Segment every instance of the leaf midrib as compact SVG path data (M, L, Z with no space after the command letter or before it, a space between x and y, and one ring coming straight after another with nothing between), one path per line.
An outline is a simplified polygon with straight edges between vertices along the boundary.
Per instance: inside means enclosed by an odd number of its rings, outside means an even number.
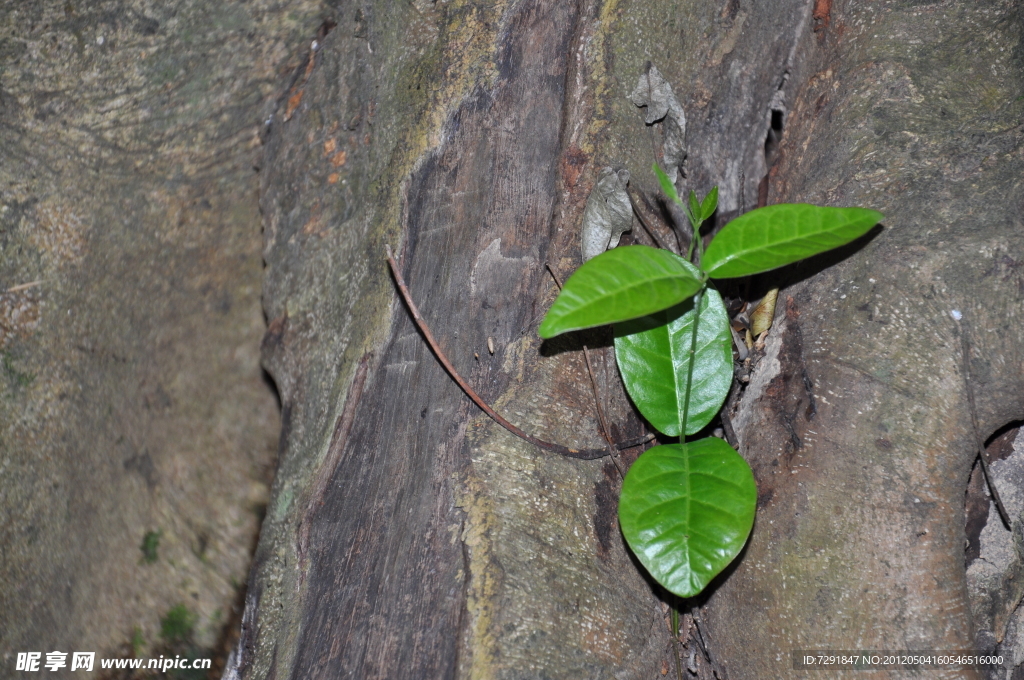
M759 251L772 250L780 246L788 246L798 241L807 240L819 236L829 236L849 226L857 218L848 218L842 225L828 229L801 235L794 235L787 239L770 241L770 246L761 245L753 246L744 243L741 249L728 254L717 262L714 269L719 271L725 265L738 260L743 261L746 256ZM764 236L764 232L751 232L751 236L762 236L764 242L769 242ZM779 211L779 215L784 214Z
M670 353L671 365L675 389L676 418L681 437L686 437L685 426L681 418L681 408L680 395L686 396L685 375L683 379L685 384L679 386L680 372L688 374L688 370L677 371L675 344L672 340L671 322L664 325ZM713 334L707 342L700 343L700 328L698 327L697 342L693 348L693 361L697 362L697 356L717 342L717 337ZM711 301L707 300L706 308L700 309L700 315L703 320L712 309ZM682 328L679 334L688 335L692 338L693 331L691 323ZM705 288L700 297L700 303L703 307L709 294L709 288ZM685 313L690 314L695 311L696 307ZM687 364L683 363L683 368L687 369ZM685 360L686 352L682 354Z
M735 252L727 256L717 264L716 269L721 269L723 265L736 261L747 261L747 256L765 252L776 254L782 246L789 246L798 241L808 241L814 237L823 236L834 236L834 232L839 230L838 228L832 231L825 231L801 237L755 247L748 247L744 250Z
M654 278L646 279L636 284L619 289L613 293L603 292L597 297L587 301L574 291L570 291L569 295L573 297L581 305L555 319L561 321L579 314L584 313L603 301L614 296L624 295L641 288L646 288L653 284L656 286L658 282L678 280L684 278L677 274L667 274ZM607 323L618 323L629 321L656 313L656 311L642 313L632 317L609 322Z
M684 442L682 454L684 458L685 486L685 508L686 512L685 520L688 533L691 527L691 512L692 492L690 476L690 451ZM689 533L684 534L685 567L688 574L693 574L692 566L691 545ZM681 425L681 440L685 440L685 423Z

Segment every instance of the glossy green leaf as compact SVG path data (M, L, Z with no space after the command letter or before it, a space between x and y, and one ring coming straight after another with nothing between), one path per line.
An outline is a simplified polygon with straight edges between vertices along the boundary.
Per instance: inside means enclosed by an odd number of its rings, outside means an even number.
M702 285L698 270L683 259L668 251L640 245L613 248L585 263L568 279L537 331L542 338L549 338L564 332L619 322L651 314L675 305L693 295Z
M718 200L718 187L716 184L701 203L701 219L706 220L710 218L717 208Z
M716 278L740 277L767 271L843 245L864 234L884 217L880 212L861 208L841 208L823 207L804 204L780 204L757 209L741 216L724 226L708 247L702 258L702 266L709 275Z
M653 170L658 180L664 194L670 199L679 205L683 205L683 203L680 199L673 183L660 167L655 163L653 166Z
M756 484L749 466L725 441L717 438L707 438L695 442L654 447L639 457L624 479L619 504L619 519L623 534L634 553L654 578L669 591L681 597L691 597L702 591L740 552L752 528L757 500Z
M692 215L691 221L698 222L698 223L703 221L703 214L700 202L699 202L695 193L691 190L688 197L690 214Z
M692 299L663 312L615 325L615 348L617 362L629 395L641 413L656 429L670 436L679 436L682 428L683 408L693 334L694 311ZM728 313L718 292L708 287L701 297L701 308L687 418L686 434L693 434L708 424L722 406L732 383L733 372Z

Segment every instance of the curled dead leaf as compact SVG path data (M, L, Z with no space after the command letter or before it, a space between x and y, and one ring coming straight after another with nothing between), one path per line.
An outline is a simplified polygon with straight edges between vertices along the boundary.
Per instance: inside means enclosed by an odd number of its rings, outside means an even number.
M770 329L773 321L778 293L778 288L772 288L765 296L751 315L751 328L753 336L758 336Z

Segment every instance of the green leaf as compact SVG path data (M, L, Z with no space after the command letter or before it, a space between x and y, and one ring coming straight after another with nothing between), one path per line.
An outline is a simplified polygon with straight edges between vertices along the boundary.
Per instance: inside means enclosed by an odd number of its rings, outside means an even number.
M639 457L624 479L619 504L619 519L623 534L634 553L655 579L669 591L681 597L691 597L702 591L740 552L752 528L756 507L757 493L756 484L749 466L725 441L717 438L707 438L695 442L654 447Z
M663 192L665 195L679 205L683 205L683 204L678 195L674 185L667 175L663 172L656 162L653 166L653 170L658 179Z
M702 259L702 267L713 278L741 277L774 269L843 245L864 234L884 217L880 212L861 208L841 208L823 207L804 204L780 204L757 209L741 216L724 226L708 247Z
M700 212L702 221L710 218L717 208L718 200L718 187L716 184L712 189L705 197L701 203L701 208Z
M680 436L693 332L694 311L692 299L663 312L615 325L615 343L616 359L628 393L643 416L658 430L670 436ZM718 292L708 287L701 297L701 309L687 419L686 434L693 434L709 423L723 404L732 383L732 355L728 313Z
M545 317L538 331L541 338L549 338L564 332L619 322L651 314L675 305L691 296L702 287L699 271L680 257L668 251L640 245L614 248L584 263L568 280Z
M695 193L691 190L689 194L689 208L691 216L691 221L698 224L704 220L701 204L699 203Z

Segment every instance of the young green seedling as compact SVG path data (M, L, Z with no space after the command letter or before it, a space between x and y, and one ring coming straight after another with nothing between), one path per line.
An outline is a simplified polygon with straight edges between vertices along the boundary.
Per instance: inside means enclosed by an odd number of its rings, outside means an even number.
M658 249L638 245L615 248L587 261L569 279L538 329L542 338L590 327L613 324L616 359L627 391L642 415L661 433L681 438L679 443L655 446L638 458L624 479L619 504L620 527L630 547L651 575L672 593L686 598L697 594L737 556L753 527L756 502L756 485L749 465L726 441L712 437L689 442L685 440L708 425L721 408L732 383L732 354L728 315L720 295L710 284L710 279L742 277L768 271L845 244L867 232L884 217L874 210L787 204L764 207L742 215L726 225L702 253L701 225L717 210L717 186L700 202L692 191L684 204L667 176L655 165L654 170L665 194L685 210L694 232L686 258Z

